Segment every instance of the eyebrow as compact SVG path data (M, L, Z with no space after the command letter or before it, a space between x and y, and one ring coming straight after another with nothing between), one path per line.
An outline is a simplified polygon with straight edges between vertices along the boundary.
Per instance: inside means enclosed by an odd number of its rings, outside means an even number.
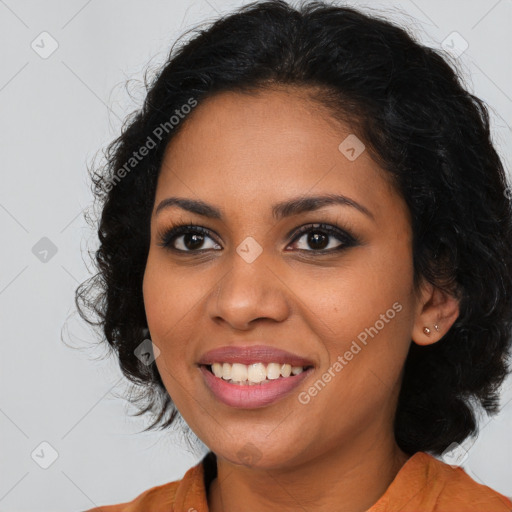
M272 207L272 216L277 220L307 212L315 211L329 205L340 205L353 207L373 220L375 219L372 213L364 206L352 199L342 195L336 194L300 197L298 197L274 204ZM203 201L176 197L169 197L160 202L155 211L155 216L164 209L169 207L176 206L184 210L209 218L223 220L221 209Z

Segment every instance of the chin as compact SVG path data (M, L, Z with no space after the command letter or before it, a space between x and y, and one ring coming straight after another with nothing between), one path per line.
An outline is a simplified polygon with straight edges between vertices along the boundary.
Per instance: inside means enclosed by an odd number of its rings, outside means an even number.
M291 462L297 458L297 446L283 447L271 447L273 446L264 447L262 443L247 441L238 446L229 448L225 450L214 451L218 457L222 457L235 465L264 470L271 470L290 465Z

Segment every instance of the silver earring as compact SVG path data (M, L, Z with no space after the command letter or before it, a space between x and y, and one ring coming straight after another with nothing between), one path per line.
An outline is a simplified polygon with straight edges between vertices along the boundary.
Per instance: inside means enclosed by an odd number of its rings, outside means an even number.
M427 336L430 335L430 331L431 332L429 328L428 327L424 327L423 331Z
M434 328L435 328L438 333L439 331L439 326L436 324L434 324Z

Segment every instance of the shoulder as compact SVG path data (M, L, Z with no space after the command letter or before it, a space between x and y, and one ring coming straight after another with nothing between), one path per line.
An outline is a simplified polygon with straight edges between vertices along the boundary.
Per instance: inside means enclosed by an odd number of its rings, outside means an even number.
M439 460L427 454L422 454L431 460L426 462L436 469L439 492L437 510L460 510L468 511L507 512L512 512L512 501L507 497L487 486L474 480L462 467L454 467Z
M449 465L424 452L417 452L404 464L385 493L368 512L385 512L396 510L403 512L508 512L512 512L512 501L508 498L489 487L477 482L466 473L462 467Z
M174 481L161 485L153 487L141 493L131 501L117 504L97 506L84 512L172 512L193 509L202 510L206 510L205 505L207 501L206 493L203 478L203 466L201 462L187 471L181 480Z

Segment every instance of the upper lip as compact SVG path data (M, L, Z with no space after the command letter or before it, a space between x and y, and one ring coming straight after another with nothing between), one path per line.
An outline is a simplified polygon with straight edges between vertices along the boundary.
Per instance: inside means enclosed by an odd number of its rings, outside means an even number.
M262 345L253 345L251 346L226 346L217 348L209 351L202 355L198 363L200 365L210 365L214 363L238 363L248 365L260 362L265 364L272 363L289 364L292 366L300 366L305 367L315 365L312 361L287 351L270 346Z

